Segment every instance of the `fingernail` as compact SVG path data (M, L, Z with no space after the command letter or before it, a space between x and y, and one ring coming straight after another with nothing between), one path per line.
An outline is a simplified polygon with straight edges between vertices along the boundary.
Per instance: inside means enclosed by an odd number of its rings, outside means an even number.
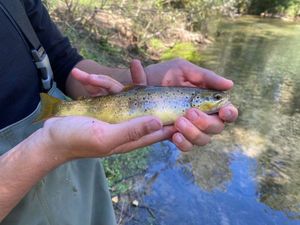
M181 130L185 129L185 128L187 124L184 118L181 118L178 123L177 126L178 124L179 129L181 129Z
M231 119L233 114L231 110L230 109L226 109L224 113L224 114L226 118L227 119Z
M154 119L152 120L148 123L148 128L150 132L153 132L161 129L162 125L160 122Z
M175 137L175 141L178 143L182 143L183 142L183 138L181 134L177 134Z
M187 116L189 120L193 121L197 120L198 116L198 114L195 110L191 110L188 114Z
M75 67L71 70L74 71L78 71L80 72L83 71Z

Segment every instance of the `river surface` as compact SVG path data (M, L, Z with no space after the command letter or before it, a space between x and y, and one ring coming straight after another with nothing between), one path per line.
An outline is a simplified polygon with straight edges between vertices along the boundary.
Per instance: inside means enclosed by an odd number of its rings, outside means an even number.
M134 215L126 224L131 225L137 224L150 225L208 225L212 224L229 225L267 225L300 224L300 24L289 23L276 20L269 20L251 17L244 17L231 22L224 22L218 26L214 43L204 50L205 60L202 65L233 80L235 84L232 94L231 100L239 109L240 115L236 123L228 125L223 133L214 137L212 143L207 146L195 149L191 152L183 154L173 145L169 142L158 143L150 148L149 165L144 177L144 181L135 187L140 205L130 212Z

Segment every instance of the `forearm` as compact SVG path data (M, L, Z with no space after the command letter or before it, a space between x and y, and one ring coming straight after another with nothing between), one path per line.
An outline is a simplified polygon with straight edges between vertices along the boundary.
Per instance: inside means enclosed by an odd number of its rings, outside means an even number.
M109 76L118 81L121 83L126 84L132 83L132 79L130 74L130 70L127 68L114 68L103 66L92 60L81 60L75 67L88 73L93 74L105 75ZM80 96L86 96L87 94L81 83L73 78L70 74L69 76L66 85L66 91L69 96L73 98L76 98Z
M8 152L0 157L0 223L4 218L18 203L34 185L52 170L63 162L63 160L54 155L52 150L46 147L43 139L42 130L39 130L33 134Z

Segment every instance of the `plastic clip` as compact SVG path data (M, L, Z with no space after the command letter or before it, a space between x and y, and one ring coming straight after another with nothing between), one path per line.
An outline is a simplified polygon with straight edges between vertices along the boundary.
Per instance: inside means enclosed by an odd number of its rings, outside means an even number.
M42 46L37 50L35 49L31 51L35 64L38 70L40 71L42 84L44 91L48 91L51 89L53 82L53 72L51 68L50 62L48 56L45 51L43 47Z

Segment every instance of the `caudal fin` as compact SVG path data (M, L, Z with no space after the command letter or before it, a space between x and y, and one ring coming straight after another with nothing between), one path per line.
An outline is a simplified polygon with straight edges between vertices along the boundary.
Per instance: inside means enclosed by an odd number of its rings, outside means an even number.
M58 104L62 102L63 101L59 99L51 96L47 94L43 93L40 94L41 102L41 111L39 115L34 122L39 122L45 120L54 116L55 116L55 109L56 109Z

